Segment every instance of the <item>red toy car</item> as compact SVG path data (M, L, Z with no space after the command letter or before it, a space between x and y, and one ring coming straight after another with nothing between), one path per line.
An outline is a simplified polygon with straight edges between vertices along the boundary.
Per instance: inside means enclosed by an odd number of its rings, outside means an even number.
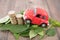
M43 27L46 27L48 24L48 13L44 10L40 8L34 8L32 9L28 9L24 12L24 16L23 17L27 24L28 23L40 25Z

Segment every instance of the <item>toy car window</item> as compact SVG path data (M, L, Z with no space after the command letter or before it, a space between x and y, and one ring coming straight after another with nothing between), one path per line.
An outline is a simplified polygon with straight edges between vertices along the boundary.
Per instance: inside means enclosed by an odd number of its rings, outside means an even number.
M42 16L42 19L46 19L46 17L44 16Z
M41 15L39 14L37 14L36 17L40 18Z

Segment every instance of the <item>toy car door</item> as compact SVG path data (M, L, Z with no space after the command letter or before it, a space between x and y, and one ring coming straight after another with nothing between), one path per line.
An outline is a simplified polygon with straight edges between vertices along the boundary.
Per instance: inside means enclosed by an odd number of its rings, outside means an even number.
M41 21L41 15L39 14L37 14L34 16L33 23L36 24L40 25Z

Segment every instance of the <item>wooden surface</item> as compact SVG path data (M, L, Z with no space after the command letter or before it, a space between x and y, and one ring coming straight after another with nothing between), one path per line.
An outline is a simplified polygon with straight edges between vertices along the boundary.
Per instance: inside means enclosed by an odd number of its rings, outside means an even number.
M1 18L7 15L8 11L13 10L17 11L15 12L20 12L20 10L25 10L25 9L30 7L33 6L37 5L38 6L44 9L48 12L48 15L52 18L56 19L56 20L60 21L60 0L0 0L0 18ZM0 40L15 40L14 35L13 37L12 33L11 33L7 31L2 32L4 31L0 31ZM42 40L60 40L60 28L56 28L56 30L57 34L55 36L51 37L46 37ZM31 40L28 38L20 37L19 40ZM34 40L39 40L39 37L35 37L37 38L31 39Z

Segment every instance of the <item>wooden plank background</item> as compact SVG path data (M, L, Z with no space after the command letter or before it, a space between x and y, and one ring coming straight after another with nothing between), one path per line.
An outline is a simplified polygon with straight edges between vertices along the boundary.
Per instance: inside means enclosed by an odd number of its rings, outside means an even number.
M8 11L13 10L17 11L15 12L20 12L20 10L26 10L24 9L29 8L36 5L37 6L38 6L44 9L48 12L48 15L52 18L56 19L56 20L60 21L60 7L59 3L60 5L60 0L0 0L0 18L1 18L7 15L8 13ZM2 32L4 31L0 31L0 40L15 40L14 35L13 37L12 33L11 33L7 31ZM56 28L56 32L57 34L55 36L51 37L46 37L42 40L60 40L60 28ZM29 38L21 37L20 36L19 40L31 40ZM39 37L38 36L32 39L33 40L39 40Z

